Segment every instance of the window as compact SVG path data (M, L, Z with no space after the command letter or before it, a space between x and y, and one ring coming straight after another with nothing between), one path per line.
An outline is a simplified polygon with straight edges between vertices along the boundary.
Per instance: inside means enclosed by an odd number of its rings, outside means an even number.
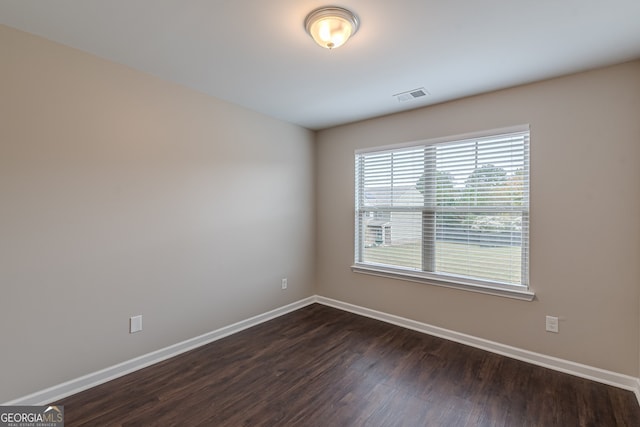
M358 151L355 155L356 197L355 258L353 271L419 281L530 300L534 297L528 285L529 197L529 129L522 127L451 138Z

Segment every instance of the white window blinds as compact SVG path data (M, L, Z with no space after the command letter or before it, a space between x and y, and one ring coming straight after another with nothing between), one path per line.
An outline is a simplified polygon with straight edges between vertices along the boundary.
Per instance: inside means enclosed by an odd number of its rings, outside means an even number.
M387 148L377 151L358 151L355 157L356 183L356 211L355 266L371 267L438 280L457 281L473 285L493 285L528 288L529 158L529 133L528 129L453 140L444 140Z

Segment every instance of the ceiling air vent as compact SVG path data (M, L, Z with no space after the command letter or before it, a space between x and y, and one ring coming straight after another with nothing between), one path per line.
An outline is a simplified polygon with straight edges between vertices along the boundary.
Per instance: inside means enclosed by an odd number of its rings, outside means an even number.
M426 96L429 94L427 90L423 87L404 92L393 95L400 102L405 102L413 100L422 97Z

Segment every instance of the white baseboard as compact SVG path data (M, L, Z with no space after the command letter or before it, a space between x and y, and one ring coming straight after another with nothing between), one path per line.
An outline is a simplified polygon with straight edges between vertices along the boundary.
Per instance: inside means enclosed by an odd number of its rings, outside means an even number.
M104 369L34 393L2 404L0 405L44 405L88 389L207 344L314 303L318 303L413 330L470 346L533 364L634 392L640 405L640 379L626 375L613 372L498 343L382 312L316 295L227 326Z
M270 311L196 337L181 342L115 365L104 369L34 393L2 404L0 405L44 405L85 390L170 358L220 339L314 303L316 298L312 296L307 298Z
M457 332L397 316L320 296L316 296L315 301L321 304L417 331L491 352L554 370L624 389L634 392L640 405L640 379L634 377L605 370L510 346Z

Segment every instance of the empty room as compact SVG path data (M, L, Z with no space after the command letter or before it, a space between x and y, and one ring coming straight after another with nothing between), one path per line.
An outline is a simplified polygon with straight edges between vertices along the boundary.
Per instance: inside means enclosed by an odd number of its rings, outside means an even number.
M489 1L382 0L325 2L316 0L0 0L0 426L639 426L640 422L640 2L636 0Z

